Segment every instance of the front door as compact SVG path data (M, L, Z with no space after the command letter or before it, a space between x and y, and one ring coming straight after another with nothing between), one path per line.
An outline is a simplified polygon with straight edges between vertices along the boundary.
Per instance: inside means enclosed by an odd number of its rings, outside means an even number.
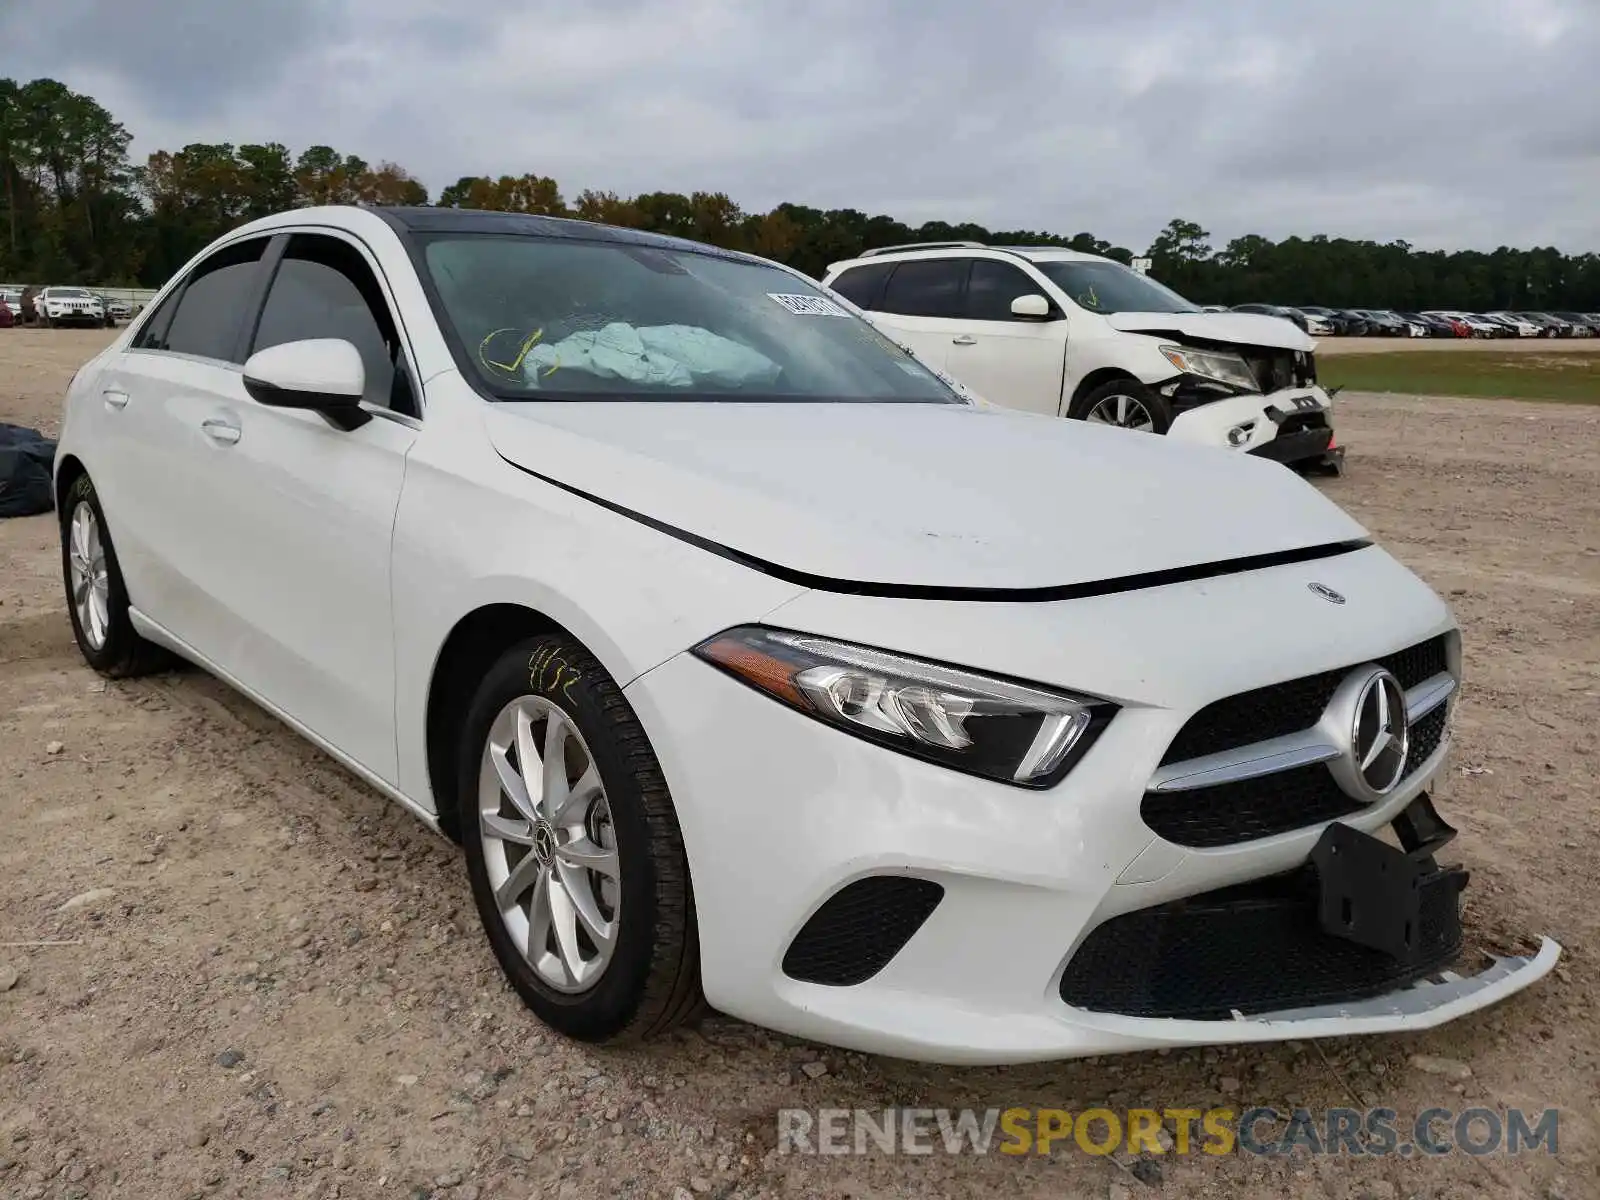
M973 259L965 297L965 315L951 341L946 367L949 373L993 404L1054 416L1061 411L1068 322L1053 304L1049 319L1018 317L1011 312L1011 302L1022 295L1044 295L1044 289L1015 265L990 259Z
M409 451L420 427L411 376L396 318L364 251L353 242L327 234L294 233L270 268L271 280L250 353L298 339L346 338L360 351L366 375L365 401L374 419L351 431L339 430L315 412L262 406L242 390L216 395L201 427L215 450L206 457L208 503L195 519L212 556L224 622L214 659L236 678L381 778L395 782L394 659L390 547Z

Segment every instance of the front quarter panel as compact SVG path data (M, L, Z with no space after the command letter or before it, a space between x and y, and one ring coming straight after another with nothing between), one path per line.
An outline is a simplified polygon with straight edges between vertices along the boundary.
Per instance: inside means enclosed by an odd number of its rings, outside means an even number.
M488 605L511 604L529 608L565 628L589 648L621 686L730 625L754 621L805 589L765 576L544 482L498 457L484 432L482 404L458 374L452 373L428 384L429 415L410 456L394 534L393 563L396 657L396 713L401 791L430 811L435 811L426 765L426 707L429 688L441 647L460 620Z

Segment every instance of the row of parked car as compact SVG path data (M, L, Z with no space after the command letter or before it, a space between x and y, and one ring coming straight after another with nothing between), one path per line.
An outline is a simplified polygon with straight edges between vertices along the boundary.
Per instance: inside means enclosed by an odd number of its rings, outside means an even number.
M1528 337L1600 337L1600 313L1560 312L1556 313L1500 311L1480 314L1451 310L1432 310L1424 312L1400 312L1388 310L1335 309L1317 306L1285 306L1253 303L1234 306L1209 306L1207 311L1224 312L1228 311L1278 316L1289 320L1312 336L1454 337L1467 338Z
M129 301L114 298L79 287L64 286L30 287L0 289L0 327L37 324L41 326L76 325L112 327L119 321L129 320L137 310Z

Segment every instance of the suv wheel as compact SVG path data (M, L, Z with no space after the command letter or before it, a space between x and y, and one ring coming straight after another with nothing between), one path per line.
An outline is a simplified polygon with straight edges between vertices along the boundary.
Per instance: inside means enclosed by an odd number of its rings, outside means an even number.
M466 718L460 755L461 829L472 892L494 954L521 999L546 1023L568 1036L591 1041L636 1040L669 1031L701 1007L698 943L688 865L671 797L645 733L617 684L588 651L564 635L541 635L508 650L483 679Z
M1165 434L1171 426L1173 417L1169 405L1158 393L1132 378L1110 381L1080 396L1071 407L1068 416L1091 423L1105 424L1150 433Z

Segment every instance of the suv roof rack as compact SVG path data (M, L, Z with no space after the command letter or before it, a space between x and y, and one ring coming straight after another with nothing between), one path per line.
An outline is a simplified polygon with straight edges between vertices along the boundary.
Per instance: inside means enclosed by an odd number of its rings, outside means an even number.
M858 257L865 258L887 253L912 250L959 248L968 249L1000 249L974 241L937 241L910 243L885 246L861 251Z

